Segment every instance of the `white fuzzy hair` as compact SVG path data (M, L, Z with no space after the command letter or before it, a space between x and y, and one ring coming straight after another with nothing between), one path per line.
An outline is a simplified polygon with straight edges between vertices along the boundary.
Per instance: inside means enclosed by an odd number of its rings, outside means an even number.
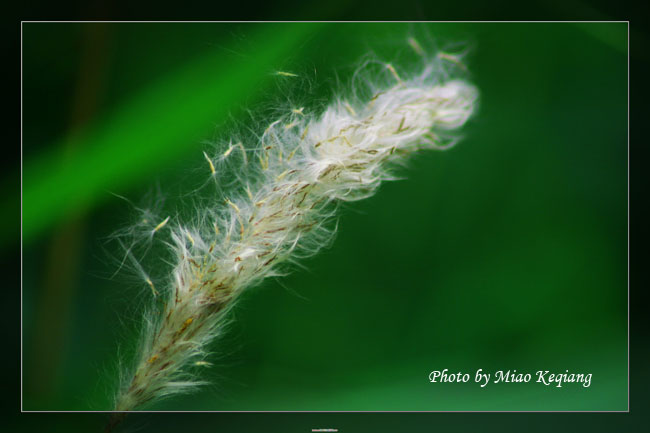
M419 149L445 148L454 142L454 131L463 126L475 110L478 93L473 85L440 72L440 57L424 60L419 73L409 75L385 63L374 62L375 75L357 74L353 83L363 76L362 85L369 97L337 98L318 115L296 107L271 123L262 133L254 151L239 143L231 144L216 155L205 154L211 177L216 178L221 162L237 157L241 164L237 177L241 183L237 192L228 197L214 196L211 203L201 206L191 225L168 219L160 221L151 233L169 228L174 261L172 276L158 294L165 300L161 311L146 314L144 336L133 373L127 375L116 400L115 411L131 410L168 395L187 391L201 383L191 372L193 366L206 366L206 346L223 331L224 316L243 290L280 273L282 264L316 252L333 234L326 224L334 214L337 202L363 199L375 193L382 181L391 179L390 167ZM152 282L147 277L147 282L157 295Z

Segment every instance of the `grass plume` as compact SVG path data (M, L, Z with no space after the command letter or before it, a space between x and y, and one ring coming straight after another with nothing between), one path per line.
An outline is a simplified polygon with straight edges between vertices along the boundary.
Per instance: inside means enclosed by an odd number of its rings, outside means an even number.
M409 40L409 44L422 58L420 69L415 73L400 70L389 63L369 62L354 76L352 98L336 97L320 114L301 107L292 107L265 128L252 148L237 140L215 154L204 153L206 175L218 182L219 168L224 161L237 157L239 185L228 195L215 194L210 203L200 206L191 222L180 222L173 216L153 222L152 236L168 234L173 259L171 275L159 288L147 277L153 295L163 300L162 307L149 309L143 321L143 336L133 370L125 374L122 386L116 398L115 411L130 411L167 396L189 391L204 383L189 370L209 365L206 349L209 343L222 332L225 317L243 291L269 277L280 275L284 264L315 253L334 234L329 224L340 202L359 200L373 195L383 181L392 179L391 168L418 150L445 148L455 143L455 133L475 111L478 93L473 85L441 72L441 65L450 55L427 58L417 41ZM298 79L293 72L275 72L286 79Z

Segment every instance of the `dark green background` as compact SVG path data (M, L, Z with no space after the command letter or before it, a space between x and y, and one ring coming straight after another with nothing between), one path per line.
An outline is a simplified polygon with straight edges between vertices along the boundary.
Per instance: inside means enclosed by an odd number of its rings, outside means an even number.
M236 310L228 336L214 347L216 365L206 373L214 384L196 394L159 403L155 410L627 410L627 27L624 23L594 24L263 24L24 24L23 29L23 223L23 410L109 410L119 343L127 353L138 318L137 304L147 302L145 291L123 274L107 280L115 268L105 237L129 221L130 207L108 191L138 200L159 181L171 200L187 185L193 187L203 163L201 140L227 136L231 120L247 122L244 107L264 115L270 101L287 93L288 84L271 75L274 70L287 69L311 80L294 90L320 102L328 98L337 76L345 83L359 57L371 49L386 58L401 57L408 34L429 35L443 48L461 40L471 49L466 61L481 94L479 111L464 130L465 139L450 151L418 154L401 173L406 180L385 184L374 198L344 206L335 243L287 277L250 290ZM569 383L560 389L539 384L430 384L429 371L444 368L464 372L508 370L533 373L540 369L593 373L591 388ZM204 93L210 96L184 111L177 106ZM227 82L203 82L231 67ZM2 232L6 244L18 234ZM177 110L168 125L165 110ZM277 53L259 48L264 44L278 48ZM172 137L187 130L187 139Z

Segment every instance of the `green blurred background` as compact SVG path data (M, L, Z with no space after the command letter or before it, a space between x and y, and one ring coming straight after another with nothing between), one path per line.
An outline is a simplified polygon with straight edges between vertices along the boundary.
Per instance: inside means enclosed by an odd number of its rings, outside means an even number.
M627 25L623 23L565 24L522 23L478 24L26 24L23 30L23 410L109 410L119 350L127 357L136 337L139 304L147 301L145 290L123 273L109 279L117 266L108 258L117 252L105 237L131 221L132 209L113 192L137 202L158 184L174 206L185 185L193 187L204 163L202 140L227 137L233 122L247 123L247 108L264 117L273 98L286 98L290 84L272 73L284 69L308 78L292 90L316 103L326 101L337 81L346 82L359 58L371 49L385 59L400 59L408 49L405 38L414 34L429 48L468 47L468 77L481 89L480 110L464 129L464 140L449 151L418 154L400 174L407 179L385 184L374 198L344 206L335 243L287 277L250 290L234 312L228 336L214 346L216 365L205 374L214 384L195 394L161 402L155 410L627 410ZM593 373L592 386L546 387L540 384L431 384L427 379L430 371L446 368L465 372L507 370ZM11 245L19 235L3 224L2 245Z

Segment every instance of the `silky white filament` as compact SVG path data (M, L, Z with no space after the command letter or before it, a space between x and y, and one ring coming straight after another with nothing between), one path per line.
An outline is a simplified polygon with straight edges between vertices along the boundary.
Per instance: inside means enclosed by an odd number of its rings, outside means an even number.
M290 108L284 116L269 123L254 150L238 142L214 155L204 154L207 161L206 176L218 176L218 163L240 155L242 186L226 198L215 197L213 205L199 210L193 224L184 224L167 218L159 222L152 233L165 229L170 232L175 265L166 287L156 287L154 294L163 298L164 305L159 312L146 314L144 336L134 370L126 379L116 400L116 411L131 410L164 396L186 391L204 382L194 379L197 368L211 365L205 360L207 344L220 333L226 312L243 291L270 276L278 275L280 265L288 260L315 253L333 233L326 225L336 210L335 202L357 200L373 195L383 180L391 179L389 170L392 164L421 149L446 147L451 143L450 133L463 125L475 110L478 93L474 86L462 80L449 79L441 81L437 64L428 63L419 74L409 76L385 63L379 77L368 76L365 81L374 93L365 100L336 99L319 115L303 107ZM293 73L276 72L280 75L297 79ZM387 77L390 81L384 86L375 84Z

